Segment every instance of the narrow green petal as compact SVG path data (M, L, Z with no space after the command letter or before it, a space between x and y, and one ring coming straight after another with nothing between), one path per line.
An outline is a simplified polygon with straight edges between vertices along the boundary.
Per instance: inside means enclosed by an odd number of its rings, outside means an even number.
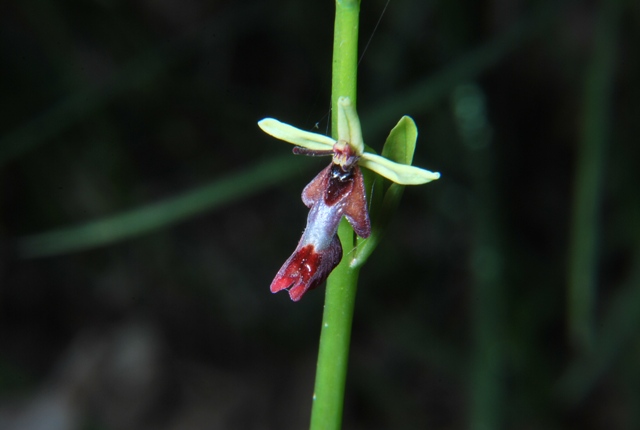
M347 97L339 97L337 107L338 105L337 114L337 123L338 139L343 141L350 142L351 138L351 134L345 108L348 104L351 108L350 99Z
M439 178L441 174L412 166L396 163L378 155L369 153L365 153L360 158L359 165L369 169L394 182L403 185L417 185L426 183Z
M313 150L323 150L332 149L335 142L336 141L327 136L315 133L304 131L290 125L281 122L272 118L265 118L258 122L259 127L266 133L276 138L298 146Z
M362 154L364 151L364 145L359 117L355 108L349 97L340 97L338 100L338 133L339 139L347 141L355 150L357 154Z

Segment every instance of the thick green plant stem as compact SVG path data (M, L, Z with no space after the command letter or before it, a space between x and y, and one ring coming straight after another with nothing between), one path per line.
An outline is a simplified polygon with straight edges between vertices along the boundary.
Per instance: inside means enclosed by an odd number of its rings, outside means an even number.
M354 105L357 106L357 86L358 42L360 0L336 0L336 12L334 28L334 39L332 73L332 87L331 104L333 112L337 112L337 106L338 98L342 96L349 97ZM337 138L337 117L332 115L332 137Z
M327 283L324 312L321 333L311 420L311 430L337 430L341 428L345 385L347 370L352 322L359 271L358 268L350 268L349 263L345 264L349 259L346 255L342 262L332 273ZM346 223L341 225L340 229L352 237L353 231Z
M337 430L341 429L345 385L349 351L351 330L359 268L351 268L349 264L354 244L354 232L344 219L338 233L343 246L344 256L341 262L328 279L327 284L318 358L310 428L314 430ZM332 77L332 110L337 113L337 101L340 96L347 96L356 104L358 36L360 0L336 0L336 9ZM332 136L337 138L337 116L332 115Z

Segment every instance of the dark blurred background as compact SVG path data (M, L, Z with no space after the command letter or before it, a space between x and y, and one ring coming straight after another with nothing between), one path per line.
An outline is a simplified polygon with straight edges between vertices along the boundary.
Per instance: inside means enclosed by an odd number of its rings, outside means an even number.
M328 161L291 156L291 146L262 134L255 122L268 115L305 129L325 132L328 120L334 6L331 1L209 1L199 0L69 1L25 0L0 3L0 429L300 429L308 426L324 287L307 294L299 304L269 292L271 279L295 247L308 213L300 199L301 189ZM640 426L640 205L636 189L640 179L640 55L640 3L634 0L568 1L392 0L381 19L386 0L366 0L362 3L360 52L374 33L360 64L358 105L367 144L380 151L387 133L404 113L414 117L420 133L414 164L443 173L440 181L406 189L399 211L361 275L354 325L344 420L346 429L635 429Z

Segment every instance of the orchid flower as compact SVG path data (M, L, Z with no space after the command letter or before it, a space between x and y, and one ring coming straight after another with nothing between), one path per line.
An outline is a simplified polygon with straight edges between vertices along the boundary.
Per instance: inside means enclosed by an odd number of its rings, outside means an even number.
M271 118L266 118L258 122L259 127L267 134L295 145L294 154L317 156L332 155L332 163L321 171L303 190L302 201L310 209L305 230L294 252L279 270L271 285L271 293L288 289L292 301L299 301L304 293L322 283L339 263L342 257L342 247L336 231L344 215L357 235L366 239L371 233L371 228L363 178L360 166L369 169L394 182L403 185L423 184L439 178L440 174L408 165L397 163L375 154L365 152L360 123L356 110L348 97L340 97L338 101L338 141L321 134L304 131Z

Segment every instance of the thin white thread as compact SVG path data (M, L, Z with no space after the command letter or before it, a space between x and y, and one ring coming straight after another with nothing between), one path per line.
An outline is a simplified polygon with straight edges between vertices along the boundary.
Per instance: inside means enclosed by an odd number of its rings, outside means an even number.
M370 45L375 34L390 3L391 0L387 0L384 7L372 32L361 54L357 64L359 66L367 50ZM316 124L318 124L327 117L329 117L332 111L332 107L330 106L327 112ZM329 136L329 129L330 119L327 123L325 134Z
M387 1L379 18L366 45L359 59L357 64L359 65L363 58L375 34L377 29L380 24L383 17L391 0L387 0Z

